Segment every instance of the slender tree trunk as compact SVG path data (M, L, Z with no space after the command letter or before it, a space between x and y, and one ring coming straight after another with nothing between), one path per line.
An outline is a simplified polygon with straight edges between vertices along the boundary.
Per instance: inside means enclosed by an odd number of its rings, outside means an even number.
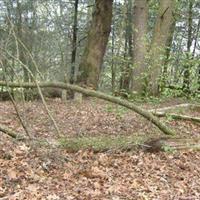
M197 27L195 37L194 39L195 43L194 41L194 46L192 54L192 55L194 58L195 54L197 46L199 33L200 27L200 18L199 18Z
M17 52L20 53L16 56L19 56L19 60L25 65L26 65L27 61L26 59L25 50L23 46L24 42L23 26L22 21L22 6L20 1L18 0L17 1L17 14L16 12L17 18L17 31L18 47ZM23 81L25 82L29 82L29 77L28 72L26 68L22 67L23 69ZM25 100L28 100L28 90L30 89L24 89L24 94Z
M31 9L32 15L31 22L32 23L28 22L28 18L27 21L27 25L26 25L28 30L27 31L28 34L26 34L30 37L26 38L27 45L27 49L28 49L30 54L33 56L33 52L35 40L35 36L34 32L36 29L36 19L37 21L36 16L37 18L36 13L35 1L32 1L31 4ZM29 65L30 70L34 76L35 78L36 74L36 69L34 65L33 61L30 55L28 55L28 63L30 66ZM30 81L33 82L33 79L30 75ZM30 39L31 37L31 41Z
M154 33L150 49L149 56L148 54L149 60L148 64L149 68L148 70L149 72L149 78L148 87L149 93L155 96L159 94L159 88L161 72L162 66L166 56L166 52L165 50L170 37L171 37L172 32L169 31L173 24L175 19L174 18L173 14L174 14L175 5L175 0L161 0L154 30Z
M112 93L114 96L115 92L115 88L116 74L115 60L114 58L115 42L115 28L113 25L112 30L112 39L111 50L112 54L111 65L111 79Z
M134 23L134 36L133 40L134 40L133 61L132 82L131 86L133 91L135 91L139 93L140 94L144 92L145 84L145 59L147 51L147 43L146 39L147 33L148 13L148 0L135 0L134 11L133 10L134 16L134 20L133 25Z
M173 23L172 23L169 32L170 30L170 36L168 38L166 45L165 54L165 58L163 63L164 67L163 65L163 71L160 86L161 91L163 91L164 87L165 89L167 78L168 64L171 50L173 38L174 33L176 24L175 19Z
M72 47L71 63L71 68L70 79L70 83L73 84L75 79L75 69L76 59L77 43L77 34L78 18L78 6L79 0L75 0L74 5L74 17L73 32Z
M198 78L198 92L200 92L200 65L199 63L198 68L197 74Z
M21 3L17 0L17 36L19 40L23 43L24 42L23 39L24 39L23 36L22 18L22 16ZM26 64L25 54L23 46L19 41L18 45L19 59L23 64ZM26 69L24 68L23 67L24 75L24 82L28 82L28 73Z
M132 53L132 37L133 33L132 24L132 0L128 0L124 3L126 3L126 7L127 15L126 24L125 41L125 50L124 59L128 61L122 67L122 73L120 83L120 90L122 94L126 93L130 91L130 86L131 70L131 66L132 62L131 60L133 56Z
M112 14L112 6L113 0L96 0L95 2L95 6L92 20L90 28L88 34L88 40L85 47L84 53L83 53L79 67L79 71L77 79L77 83L81 85L86 85L91 87L95 89L97 89L100 73L101 67L103 62L103 58L105 53L109 35L111 30Z
M193 0L191 0L189 1L188 18L188 30L187 47L187 53L186 55L188 60L192 59L190 55L190 51L191 49L193 39L192 36L192 31L193 27L192 29L193 13L192 11L193 7ZM190 92L190 69L191 67L189 63L188 65L188 61L184 66L183 85L183 91L184 93L189 94Z

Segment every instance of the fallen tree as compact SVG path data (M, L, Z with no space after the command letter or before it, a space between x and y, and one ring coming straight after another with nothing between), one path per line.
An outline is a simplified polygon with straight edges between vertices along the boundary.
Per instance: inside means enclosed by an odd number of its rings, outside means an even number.
M190 116L177 113L170 113L171 111L175 112L173 111L178 111L184 109L199 109L200 107L199 105L193 104L178 104L180 105L171 106L162 108L154 109L149 110L149 113L150 112L154 115L158 117L169 117L176 120L184 120L200 123L200 118L196 117L194 117Z
M176 120L183 120L195 122L200 123L200 118L196 117L195 117L184 115L172 113L162 112L152 112L152 114L158 117L169 117Z
M170 106L162 108L156 108L149 110L149 112L153 112L157 113L164 112L168 112L176 110L189 109L200 109L200 105L192 104L177 104L179 105Z
M151 139L146 141L143 145L143 146L146 151L153 152L166 151L183 150L189 149L194 150L200 150L200 139L198 138L193 139L193 138L188 139L184 138L159 138L155 139Z
M163 123L155 116L151 113L141 108L126 100L119 99L119 98L108 95L101 92L98 92L93 90L80 87L76 85L74 85L58 82L52 82L48 83L44 82L40 82L42 83L38 83L38 86L42 88L53 88L68 89L90 96L106 100L107 101L123 106L139 114L145 118L150 121L161 130L164 134L169 135L175 135L175 131L168 127ZM0 81L0 86L5 86L15 88L19 87L24 88L37 88L37 85L33 83L28 83L6 82Z

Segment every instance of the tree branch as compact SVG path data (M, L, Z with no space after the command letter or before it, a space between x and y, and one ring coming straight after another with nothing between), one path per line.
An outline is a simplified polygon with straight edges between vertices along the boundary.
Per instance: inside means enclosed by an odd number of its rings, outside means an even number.
M59 82L52 82L46 83L47 82L45 82L38 83L38 85L43 88L51 87L55 88L68 89L84 94L90 96L96 97L125 107L141 115L145 118L150 121L161 130L164 134L171 135L175 135L175 131L169 128L156 117L151 113L141 108L126 100L119 99L119 98L108 95L101 92L98 92L90 89L86 89L78 86ZM33 88L37 87L37 85L33 83L21 83L13 82L8 83L1 81L0 82L0 86L7 86L16 88L17 87L29 88Z

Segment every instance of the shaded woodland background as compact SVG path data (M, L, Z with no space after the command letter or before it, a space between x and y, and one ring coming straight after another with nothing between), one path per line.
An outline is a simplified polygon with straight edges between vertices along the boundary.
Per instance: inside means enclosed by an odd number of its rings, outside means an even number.
M168 96L199 96L200 72L200 68L199 53L200 49L199 40L200 18L200 3L196 0L185 0L181 1L169 0L138 0L94 1L90 0L84 1L79 0L73 1L66 1L62 0L56 1L25 1L15 0L17 1L2 0L0 3L1 10L0 15L0 35L1 57L0 74L1 80L32 82L35 78L39 81L57 81L75 83L83 85L109 93L126 97L132 97L136 94L145 95L152 95L156 96L162 94ZM2 87L2 92L7 90Z

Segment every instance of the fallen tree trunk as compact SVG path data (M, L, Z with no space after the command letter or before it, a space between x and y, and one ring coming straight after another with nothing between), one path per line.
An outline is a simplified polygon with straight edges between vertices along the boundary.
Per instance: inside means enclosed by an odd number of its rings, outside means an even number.
M169 113L172 111L177 111L184 109L199 109L200 107L200 105L192 104L179 104L177 105L161 108L148 110L150 111L148 112L150 112L154 115L158 117L171 117L172 119L179 120L184 120L200 123L200 118L196 117L189 116L176 113Z
M170 118L177 120L175 119L181 120L185 120L195 122L200 123L200 118L196 117L192 117L190 116L177 114L173 113L161 112L152 112L152 114L158 117L172 117Z
M184 109L200 109L200 105L192 104L177 104L179 105L170 106L162 108L157 108L149 110L149 112L154 112L152 113L156 112L155 113L165 112L177 110Z
M151 152L167 151L182 150L188 149L199 150L200 148L200 140L196 138L195 139L175 138L159 138L155 139L151 139L144 143L144 145L143 145L145 150Z
M0 126L0 132L2 132L6 134L11 137L16 139L18 137L17 133L16 133L12 130L5 126L1 125Z
M119 99L119 98L104 94L105 93L98 92L90 89L86 89L78 86L64 83L57 82L51 83L42 82L37 84L42 88L47 88L51 87L54 88L69 89L86 95L99 98L125 107L141 115L145 118L150 121L160 129L164 134L171 135L175 135L175 131L171 129L168 127L163 123L155 116L151 113L141 108L126 100ZM21 83L13 82L11 83L0 81L0 86L6 86L16 88L16 87L31 88L35 88L37 87L36 84L32 83Z

